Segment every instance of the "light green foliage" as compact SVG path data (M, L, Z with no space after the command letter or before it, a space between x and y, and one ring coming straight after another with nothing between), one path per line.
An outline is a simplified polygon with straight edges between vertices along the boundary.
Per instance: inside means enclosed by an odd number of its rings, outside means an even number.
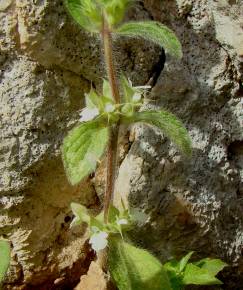
M109 240L109 247L108 260L109 270L113 279L116 283L119 290L172 290L169 281L168 277L161 263L152 255L148 252L144 250L137 248L118 237L111 237Z
M115 25L122 21L125 12L129 4L134 1L130 0L65 0L65 4L68 10L71 15L80 26L90 32L94 33L98 33L102 31L103 19L103 14L104 14L108 23L111 29Z
M119 105L116 105L112 97L112 94L110 86L108 81L104 79L103 82L103 88L102 95L98 95L93 89L87 94L85 94L86 107L84 108L82 112L91 116L93 112L97 112L94 116L93 118L100 116L99 120L105 124L110 124L114 123L118 121L120 112L119 109Z
M65 4L67 9L76 22L83 28L90 32L95 33L93 32L98 32L101 30L102 22L102 16L101 11L98 7L96 1L86 0L65 0Z
M75 226L80 224L84 222L88 224L92 233L92 227L98 228L100 232L101 231L104 231L108 233L116 234L120 233L122 237L122 232L130 230L132 226L132 219L128 210L118 210L115 206L111 205L109 210L108 223L105 223L104 220L103 212L96 216L95 217L90 215L85 207L77 203L71 203L71 208L74 215L74 218L70 226Z
M70 227L78 225L84 222L89 224L90 222L90 217L86 208L80 204L76 203L71 203L71 208L74 215L75 216L71 224L70 223Z
M189 260L194 252L190 252L178 262L174 260L166 263L164 266L168 273L173 290L180 290L184 289L185 285L195 284L196 285L212 285L223 284L220 280L215 277L223 268L227 266L227 264L223 262L219 259L211 259L207 258L197 262L189 263Z
M10 245L8 241L3 239L0 239L0 286L3 281L10 263Z
M150 88L152 87L148 86L142 86L136 87L132 86L132 84L130 80L129 80L124 76L122 76L121 79L122 94L123 102L124 102L121 107L121 113L125 115L126 116L132 116L134 112L138 110L142 105L143 104L142 99L142 95Z
M152 21L145 21L143 22L128 22L117 28L116 33L119 35L134 37L140 37L152 42L164 48L166 52L178 58L182 58L182 50L181 45L179 41L174 32L165 26L158 22Z
M183 277L182 283L185 285L191 284L200 285L209 285L224 284L219 280L212 274L206 269L201 268L191 263L190 263L186 266L185 271Z
M62 148L62 156L67 175L71 184L74 185L81 181L82 179L95 170L97 161L100 159L104 152L108 141L109 135L107 127L103 127L98 121L95 120L83 123L71 130L68 135L64 140Z
M106 12L107 19L110 26L111 27L112 27L122 21L126 10L129 4L130 4L135 1L133 0L101 0L101 2L103 2L105 12Z
M179 272L182 272L185 268L188 263L188 262L193 254L194 252L192 251L190 252L179 261Z
M143 122L157 127L162 130L164 134L178 146L178 147L184 154L189 155L191 154L191 142L188 134L186 130L181 121L180 121L172 114L166 111L145 111L141 112L137 112L133 114L131 118L123 117L124 122Z

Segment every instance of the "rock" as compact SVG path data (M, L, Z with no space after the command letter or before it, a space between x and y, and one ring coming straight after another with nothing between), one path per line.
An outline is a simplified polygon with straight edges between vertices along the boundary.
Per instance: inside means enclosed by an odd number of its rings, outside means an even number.
M157 109L163 107L171 111L183 120L191 136L194 149L192 159L184 158L160 132L142 125L134 125L131 138L125 142L128 153L121 165L117 187L119 193L131 206L147 213L148 219L135 231L133 238L138 244L152 250L162 261L174 257L180 257L190 250L196 250L195 258L210 256L221 258L233 266L224 272L225 289L236 289L241 284L242 270L243 221L242 216L242 178L243 174L242 157L242 70L242 9L240 1L175 0L165 1L144 0L128 12L127 19L154 19L167 25L175 31L182 43L184 56L180 62L166 56L165 67L156 65L161 58L161 50L142 40L115 40L117 67L123 69L136 85L144 85L155 72L159 77L152 91L151 102L146 106ZM93 185L89 178L76 187L71 187L66 179L60 156L60 146L67 131L78 121L80 109L84 106L83 94L90 89L91 83L100 89L104 72L100 51L101 43L95 36L90 36L78 27L66 12L61 0L32 1L24 0L2 0L0 6L0 78L1 84L0 93L1 143L0 152L0 235L10 239L13 245L11 266L5 285L5 289L56 289L76 284L80 276L87 273L90 264L94 257L86 243L87 237L84 225L70 230L69 226L72 216L69 204L73 201L80 202L92 209L100 206L94 187L102 196L104 173L104 166L100 168ZM92 262L89 274L80 280L93 284L92 274L105 278Z
M143 125L135 125L135 140L132 144L128 154L121 166L117 183L117 192L130 206L146 213L149 217L132 236L138 245L147 248L158 256L163 261L173 258L178 258L191 250L196 251L195 258L209 257L219 257L234 267L224 273L225 289L235 289L242 284L242 265L243 225L242 212L243 208L241 191L242 187L242 157L241 150L243 137L242 66L239 55L241 37L231 36L222 24L227 14L227 30L237 26L236 35L240 30L241 1L232 1L236 4L226 4L226 8L222 9L222 1L187 1L190 6L190 12L183 13L183 1L153 1L147 0L144 5L155 19L171 27L177 34L182 43L184 54L182 61L178 62L167 56L165 65L152 92L152 100L148 108L158 109L162 107L171 111L181 118L188 129L193 143L193 158L184 158L169 141L159 132ZM119 205L119 196L115 202Z
M92 262L89 268L87 275L82 276L80 282L74 289L75 290L88 290L86 289L93 290L108 290L107 285L107 278L102 270L99 266L98 263Z

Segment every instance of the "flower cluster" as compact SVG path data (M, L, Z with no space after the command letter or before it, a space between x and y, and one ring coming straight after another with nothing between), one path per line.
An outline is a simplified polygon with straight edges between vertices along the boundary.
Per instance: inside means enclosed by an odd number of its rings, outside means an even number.
M120 116L126 116L131 117L134 112L142 105L142 97L145 92L151 88L150 86L141 86L133 87L132 82L124 77L122 77L121 83L123 92L123 96L124 102L119 105L115 104L113 100L112 93L108 82L104 79L103 86L103 94L99 95L92 89L89 93L85 95L86 107L81 111L80 116L80 122L85 122L93 120L99 117L105 119L108 123L112 123L117 121Z

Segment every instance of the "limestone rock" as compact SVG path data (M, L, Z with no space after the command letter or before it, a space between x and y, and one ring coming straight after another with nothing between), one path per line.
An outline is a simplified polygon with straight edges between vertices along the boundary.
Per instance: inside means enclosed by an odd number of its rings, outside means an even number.
M82 276L80 282L74 289L75 290L88 290L86 289L93 290L108 290L107 285L107 278L102 270L99 266L98 263L92 262L89 268L87 275Z
M193 158L184 158L169 141L159 132L143 125L135 125L135 140L132 144L128 154L121 166L116 190L130 205L148 214L148 220L137 229L133 237L139 245L148 248L164 261L170 258L180 257L190 250L195 250L198 257L220 257L234 267L224 272L226 289L241 289L242 281L243 212L242 195L242 173L243 168L241 151L243 139L242 64L239 53L242 33L240 14L242 10L241 1L230 1L235 4L225 4L227 9L222 9L222 1L154 1L146 0L145 5L155 19L170 26L177 34L182 43L184 54L182 61L178 62L167 56L164 68L152 92L152 101L148 108L158 109L162 107L171 111L181 118L188 129L193 143ZM223 17L227 17L227 30L237 26L235 33L241 33L239 37L235 35L231 37L222 24Z

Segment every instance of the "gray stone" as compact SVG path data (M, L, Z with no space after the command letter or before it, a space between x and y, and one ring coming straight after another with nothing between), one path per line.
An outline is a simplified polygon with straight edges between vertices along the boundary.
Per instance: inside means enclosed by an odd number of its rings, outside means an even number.
M137 243L151 250L164 261L170 258L177 258L191 250L196 251L195 257L219 257L235 267L229 275L225 270L225 289L242 289L242 269L243 223L242 170L243 122L242 81L241 36L237 37L236 33L242 32L240 25L242 8L241 1L234 1L236 4L225 4L227 9L223 9L221 1L148 1L144 5L155 19L170 26L177 34L182 43L184 55L182 61L176 61L167 56L165 66L152 92L151 108L166 108L181 118L188 129L193 145L193 154L191 158L184 158L169 141L157 131L142 125L135 126L131 133L135 138L128 153L121 166L117 186L117 192L131 207L135 207L149 216L133 236ZM228 31L233 27L237 27L233 37ZM222 17L227 17L227 31ZM115 201L119 204L119 196Z

